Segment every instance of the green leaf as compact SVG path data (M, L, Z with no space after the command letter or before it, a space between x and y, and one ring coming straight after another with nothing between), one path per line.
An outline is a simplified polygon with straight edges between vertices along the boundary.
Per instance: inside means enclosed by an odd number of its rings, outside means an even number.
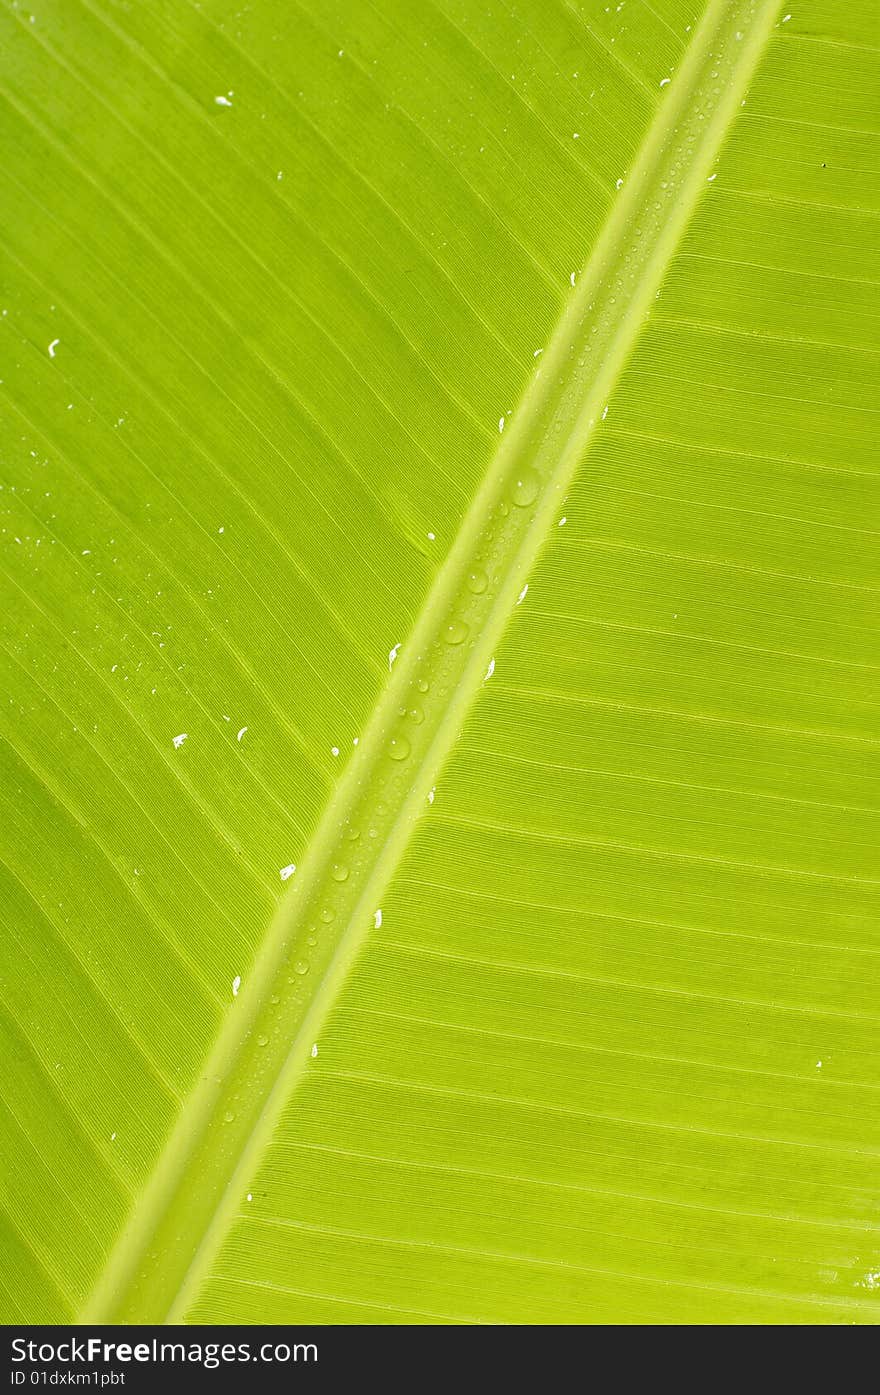
M773 0L516 0L329 0L325 3L43 0L33 14L14 0L0 11L3 142L2 333L4 649L2 875L2 1307L5 1322L863 1322L878 1316L876 425L878 35L873 0L800 0L790 16Z

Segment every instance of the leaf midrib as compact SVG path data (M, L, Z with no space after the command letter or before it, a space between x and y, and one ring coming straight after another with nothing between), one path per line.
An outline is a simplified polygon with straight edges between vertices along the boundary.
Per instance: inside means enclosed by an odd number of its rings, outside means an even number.
M710 0L677 73L665 91L630 174L507 428L353 756L331 800L238 998L230 1008L209 1059L81 1317L85 1322L182 1322L236 1216L243 1196L295 1086L309 1066L311 1047L373 925L373 917L477 694L531 569L630 354L763 51L778 12L780 0ZM485 590L467 584L474 571L486 576ZM424 714L418 725L408 714L417 706Z

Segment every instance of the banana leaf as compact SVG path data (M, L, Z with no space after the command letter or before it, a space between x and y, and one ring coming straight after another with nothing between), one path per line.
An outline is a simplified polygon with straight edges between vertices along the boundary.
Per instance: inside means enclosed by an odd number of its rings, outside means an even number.
M578 0L5 0L0 11L0 358L3 635L0 1010L0 1318L8 1323L872 1323L879 1315L877 509L880 30L873 0Z

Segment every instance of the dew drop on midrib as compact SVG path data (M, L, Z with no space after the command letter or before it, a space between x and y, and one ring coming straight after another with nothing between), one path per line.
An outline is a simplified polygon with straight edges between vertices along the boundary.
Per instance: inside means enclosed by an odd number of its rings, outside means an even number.
M388 746L388 754L392 760L399 761L404 761L410 752L410 742L403 736L398 736L391 739Z
M447 625L443 633L443 637L446 643L453 646L459 645L466 639L469 632L469 628L465 622L459 618L454 618Z
M539 490L539 481L537 476L531 469L522 469L514 480L511 492L511 500L517 508L525 508L532 504L537 497Z

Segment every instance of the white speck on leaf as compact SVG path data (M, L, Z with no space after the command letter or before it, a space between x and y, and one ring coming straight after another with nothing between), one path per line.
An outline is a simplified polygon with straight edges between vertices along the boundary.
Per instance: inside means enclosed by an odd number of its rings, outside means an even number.
M374 928L379 929L382 925L382 913L381 909L377 909L374 913Z
M313 1043L311 1050L311 1057L314 1058L318 1056L318 1047L317 1043Z
M816 1070L821 1069L823 1063L821 1059L816 1062Z
M570 275L570 283L573 288L576 280L576 272L573 271Z
M538 357L544 352L543 348L538 348L533 353L533 359Z
M236 739L238 743L242 741L243 736L247 731L249 727L245 726L238 731Z
M717 172L711 175L707 178L707 182L713 182L717 177Z
M567 516L562 516L559 520L557 526L561 527L565 526L567 522Z
M880 1269L869 1271L859 1283L858 1285L871 1291L873 1291L880 1287Z
M666 77L660 81L659 85L661 88L669 84L671 80L669 77Z
M332 746L331 749L331 753L334 757L338 757L341 749L337 746Z
M56 348L60 343L60 339L56 338L48 345L48 353L51 359L56 356Z
M607 403L603 409L602 416L602 420L606 420L609 408Z
M279 874L282 881L288 880L296 871L296 864L290 864L281 868Z
M488 681L493 676L495 669L495 658L493 657L489 662L485 676L484 681Z
M499 419L498 426L499 433L503 432L505 424L505 419L502 415Z
M117 1133L112 1131L111 1136L111 1141L115 1141L117 1137Z
M237 997L241 984L241 975L236 975L232 981L232 991L233 997Z
M622 178L618 178L616 182L616 187L618 190L622 187L624 182Z
M516 603L517 605L521 604L525 597L528 591L529 587L527 583L520 592Z
M175 749L179 749L187 738L188 737L188 733L182 733L173 737L173 744Z
M249 1192L248 1194L247 1192L246 1201L251 1202L253 1198L253 1194Z
M225 107L232 107L231 94L229 96L219 95L215 96L214 100L217 105Z
M388 655L388 660L389 672L397 658L401 645L400 641L393 646Z
M434 541L435 539L435 533L431 531L427 532L427 536L429 540Z
M436 787L432 787L428 794L427 798L428 804L433 804L435 797L436 791Z

